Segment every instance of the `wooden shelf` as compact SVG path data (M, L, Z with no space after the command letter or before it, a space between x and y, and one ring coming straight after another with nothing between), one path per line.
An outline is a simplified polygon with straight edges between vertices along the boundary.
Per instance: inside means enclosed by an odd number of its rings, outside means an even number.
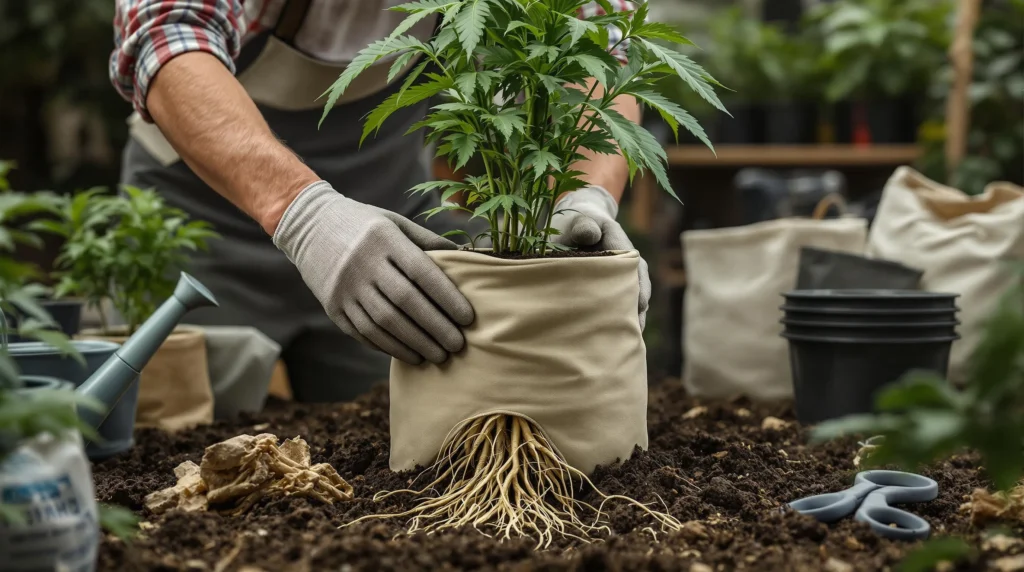
M670 146L666 148L669 166L729 167L748 166L838 167L843 166L895 166L912 163L921 156L922 150L917 145L886 145L860 146L836 145L722 145L716 146L717 157L703 145L690 145Z

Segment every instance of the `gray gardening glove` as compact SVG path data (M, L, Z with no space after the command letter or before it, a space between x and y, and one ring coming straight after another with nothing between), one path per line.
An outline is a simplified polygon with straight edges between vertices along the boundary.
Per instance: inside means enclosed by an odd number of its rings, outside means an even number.
M634 247L623 229L616 221L618 205L615 199L602 187L590 186L571 193L557 203L552 219L551 226L562 233L552 238L553 242L591 251L618 250L634 250ZM652 289L647 262L641 258L639 262L638 275L640 293L638 311L641 329L644 329Z
M454 284L423 251L430 250L449 250L458 248L455 244L395 213L351 200L338 193L326 182L320 181L304 189L286 210L273 237L274 244L295 264L304 280L329 316L342 331L363 343L410 364L418 364L425 360L441 364L449 355L462 349L465 343L460 327L468 325L474 320L473 308Z

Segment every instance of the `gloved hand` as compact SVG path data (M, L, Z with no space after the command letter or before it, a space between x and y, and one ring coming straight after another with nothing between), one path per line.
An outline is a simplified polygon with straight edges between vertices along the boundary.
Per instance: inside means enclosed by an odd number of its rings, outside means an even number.
M556 204L551 226L562 233L552 238L553 242L591 251L618 250L633 250L634 247L623 229L615 220L618 210L618 203L605 189L597 186L590 186L568 194ZM641 330L645 327L652 289L647 262L640 258L638 272L640 292L638 307L638 312Z
M424 251L457 249L455 244L395 213L354 201L338 193L326 181L318 181L300 192L285 212L273 236L274 243L295 264L303 278L328 315L342 331L365 344L412 365L428 361L441 364L450 354L461 350L466 342L459 327L471 324L475 314L468 301Z

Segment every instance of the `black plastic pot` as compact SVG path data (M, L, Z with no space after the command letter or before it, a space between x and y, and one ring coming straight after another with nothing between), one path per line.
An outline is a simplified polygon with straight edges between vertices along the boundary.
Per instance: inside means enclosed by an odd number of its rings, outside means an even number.
M42 307L47 310L59 326L60 330L66 335L71 337L79 333L81 324L81 319L83 304L82 300L64 299L56 299L54 300L47 300L41 303Z
M879 311L894 312L913 312L923 310L942 310L953 311L957 309L955 303L958 294L912 290L880 289L820 289L816 290L794 290L783 294L786 300L785 304L788 309L801 310L848 310L872 314Z
M917 290L923 272L894 261L869 258L850 253L807 247L803 247L800 251L798 276L796 286L797 290L820 289L875 289L879 288L903 290Z
M956 320L956 310L945 309L933 310L904 311L866 310L832 309L800 309L784 305L779 308L784 311L787 320L792 320L797 322L826 323L837 323L845 325L861 324L870 325L903 324L928 325L943 324Z
M764 129L764 142L768 144L804 144L813 143L816 139L815 109L804 102L776 102L766 104L763 109Z
M881 340L888 340L894 343L907 339L915 340L923 338L942 338L956 335L957 321L923 325L911 323L882 325L878 324L848 324L820 322L798 322L791 320L785 319L781 321L785 326L784 334L820 338L860 340L874 342Z
M733 101L725 104L732 117L723 113L717 114L717 130L718 139L715 143L730 144L757 144L763 140L760 130L761 122L759 118L761 111L760 107L744 102Z
M851 414L866 413L873 411L876 396L879 390L896 381L912 370L932 371L942 376L947 374L951 345L959 336L894 340L870 340L838 337L808 336L783 333L783 337L788 339L797 417L803 423L811 424Z
M80 385L112 356L120 346L114 342L86 340L72 340L73 344L86 361L84 366L71 358L63 356L57 348L41 342L11 343L7 349L17 364L23 376L42 376L69 381L75 388ZM138 396L138 383L134 383L113 408L107 418L100 426L98 431L103 443L87 443L86 452L90 460L100 460L128 450L133 444L133 432Z

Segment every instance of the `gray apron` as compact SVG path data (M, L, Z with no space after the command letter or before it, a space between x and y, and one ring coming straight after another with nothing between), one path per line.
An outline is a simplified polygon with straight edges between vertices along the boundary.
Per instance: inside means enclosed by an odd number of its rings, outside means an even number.
M169 204L213 225L223 238L211 241L209 252L195 254L188 269L216 294L221 307L193 311L186 320L200 325L255 327L280 345L295 399L306 402L349 401L388 377L390 357L367 348L340 332L304 283L298 271L257 223L205 184L172 150L155 125L142 123L137 117L129 120L132 135L123 154L122 184L156 189ZM371 81L360 84L332 110L318 130L323 103L314 101L340 74L342 68L317 62L290 46L303 19L309 2L293 0L284 9L276 30L247 44L240 57L238 77L256 103L273 132L325 180L347 197L402 214L440 234L467 224L453 216L435 216L426 221L417 215L439 204L439 195L410 195L406 191L430 177L430 157L424 149L423 133L402 135L428 112L428 101L397 112L383 125L377 137L368 137L360 149L361 119L402 84L402 77L386 86L387 63L368 72L368 79L383 73L386 80L373 86ZM215 392L215 400L239 394L238 388ZM306 71L295 83L282 80L298 68ZM266 391L258 381L252 390Z

